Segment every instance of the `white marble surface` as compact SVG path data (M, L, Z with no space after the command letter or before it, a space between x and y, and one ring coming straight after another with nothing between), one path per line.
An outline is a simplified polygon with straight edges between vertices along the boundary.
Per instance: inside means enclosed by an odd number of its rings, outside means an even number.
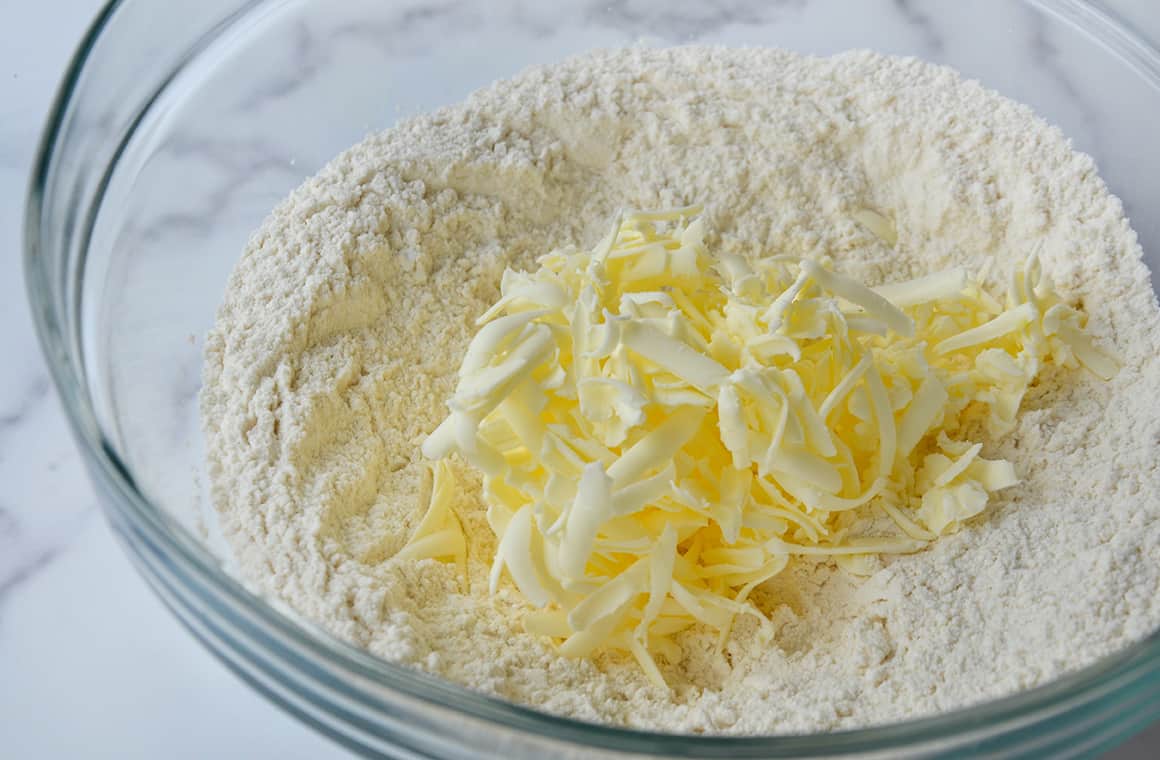
M100 4L95 0L53 0L48 3L22 3L10 10L0 28L0 250L7 252L0 282L0 431L0 756L19 758L113 757L130 759L160 757L339 758L347 753L276 710L225 670L184 631L140 580L113 540L89 486L50 385L32 331L19 268L23 199L32 153L56 83L80 35ZM1139 26L1152 40L1160 40L1160 7L1151 0L1117 0L1106 4ZM1109 755L1120 760L1160 756L1160 727L1156 727ZM936 46L944 43L925 23L921 3L896 2L904 20Z

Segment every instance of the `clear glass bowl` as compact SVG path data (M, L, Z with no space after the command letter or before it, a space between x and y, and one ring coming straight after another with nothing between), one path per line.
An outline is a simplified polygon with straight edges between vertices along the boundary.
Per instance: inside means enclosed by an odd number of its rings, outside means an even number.
M660 735L589 725L506 704L373 658L249 593L233 576L207 500L196 401L200 381L201 343L245 239L276 202L340 151L403 116L459 100L472 90L525 67L598 46L689 42L770 45L823 54L860 46L943 62L1032 107L1096 156L1108 185L1124 200L1152 265L1160 246L1160 154L1155 141L1160 115L1160 56L1114 19L1079 0L877 3L827 0L787 3L701 2L387 2L383 0L216 0L158 5L150 0L125 0L109 4L84 41L64 81L44 137L28 203L26 265L28 285L44 350L108 516L142 573L188 629L245 680L296 716L354 749L389 756L611 757L615 756L756 757L1081 756L1095 754L1160 716L1160 636L1034 691L941 716L873 729L800 737L726 738Z

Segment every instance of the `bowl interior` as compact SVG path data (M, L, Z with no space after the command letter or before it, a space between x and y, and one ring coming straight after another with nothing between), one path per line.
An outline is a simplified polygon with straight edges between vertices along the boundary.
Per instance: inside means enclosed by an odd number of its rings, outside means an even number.
M230 561L208 501L198 411L203 337L211 325L228 276L250 234L279 200L345 148L407 116L460 100L473 90L534 64L548 63L594 47L696 43L776 46L821 55L862 47L944 63L1031 107L1073 139L1076 147L1095 156L1108 186L1124 201L1151 266L1160 250L1160 217L1148 212L1160 206L1160 154L1154 143L1160 108L1158 78L1143 76L1132 43L1079 2L849 2L822 0L801 3L689 2L552 3L496 2L440 5L376 0L270 0L247 3L199 39L196 53L178 62L123 147L95 217L81 293L85 371L99 423L136 484L155 506L177 520L227 568Z

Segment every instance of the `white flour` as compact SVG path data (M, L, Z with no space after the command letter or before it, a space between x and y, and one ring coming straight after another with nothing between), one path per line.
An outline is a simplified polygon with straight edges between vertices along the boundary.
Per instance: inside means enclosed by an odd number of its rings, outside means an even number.
M779 51L685 48L598 53L526 73L473 95L465 104L408 122L350 149L286 200L257 232L232 278L208 347L203 407L216 503L248 581L339 635L382 656L506 698L575 717L663 730L743 733L808 732L892 721L942 711L1036 685L1126 645L1159 626L1160 475L1154 460L1160 436L1160 317L1134 235L1088 159L1030 112L940 67L861 52L814 60ZM475 316L494 300L504 265L529 267L535 256L561 243L592 245L620 206L653 207L705 201L716 246L744 253L830 254L840 269L875 283L994 259L996 278L1042 243L1042 261L1063 292L1083 301L1093 334L1125 362L1117 378L1106 385L1079 371L1052 371L1030 392L1016 431L985 451L1014 461L1024 478L975 524L922 553L893 560L863 584L825 565L794 565L755 597L780 630L773 645L762 644L742 619L723 657L715 654L711 635L686 635L684 661L665 668L673 695L651 688L634 663L609 656L594 662L563 659L519 626L523 604L510 586L490 599L485 578L494 545L475 492L479 482L462 466L458 512L471 538L469 584L447 564L392 560L425 509L427 483L418 445L441 418ZM900 239L892 251L852 219L867 207L894 219Z

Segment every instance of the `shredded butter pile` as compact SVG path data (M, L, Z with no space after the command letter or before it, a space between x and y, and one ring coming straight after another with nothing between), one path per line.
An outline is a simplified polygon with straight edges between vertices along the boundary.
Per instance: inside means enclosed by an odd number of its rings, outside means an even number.
M992 436L1010 431L1024 394L1044 363L1084 367L1107 379L1117 368L1083 333L1084 316L1057 296L1034 255L1014 274L1003 302L959 269L873 289L831 270L828 262L777 255L754 261L707 251L699 206L620 215L608 236L592 251L556 250L542 258L537 272L505 271L500 300L477 320L480 328L465 354L447 419L424 442L423 453L436 461L456 452L483 473L489 523L499 540L489 581L493 594L505 570L536 611L524 620L528 631L558 639L563 655L586 656L601 647L629 651L656 684L665 685L653 656L680 660L672 635L698 622L717 630L723 643L737 614L765 619L746 597L796 555L830 555L855 574L868 572L870 555L914 552L984 510L992 493L1018 482L1011 463L981 457L982 443L964 439L966 422L983 418ZM438 462L429 512L404 551L405 556L464 560L466 542L453 511L450 469ZM886 221L873 214L864 223L888 231Z

